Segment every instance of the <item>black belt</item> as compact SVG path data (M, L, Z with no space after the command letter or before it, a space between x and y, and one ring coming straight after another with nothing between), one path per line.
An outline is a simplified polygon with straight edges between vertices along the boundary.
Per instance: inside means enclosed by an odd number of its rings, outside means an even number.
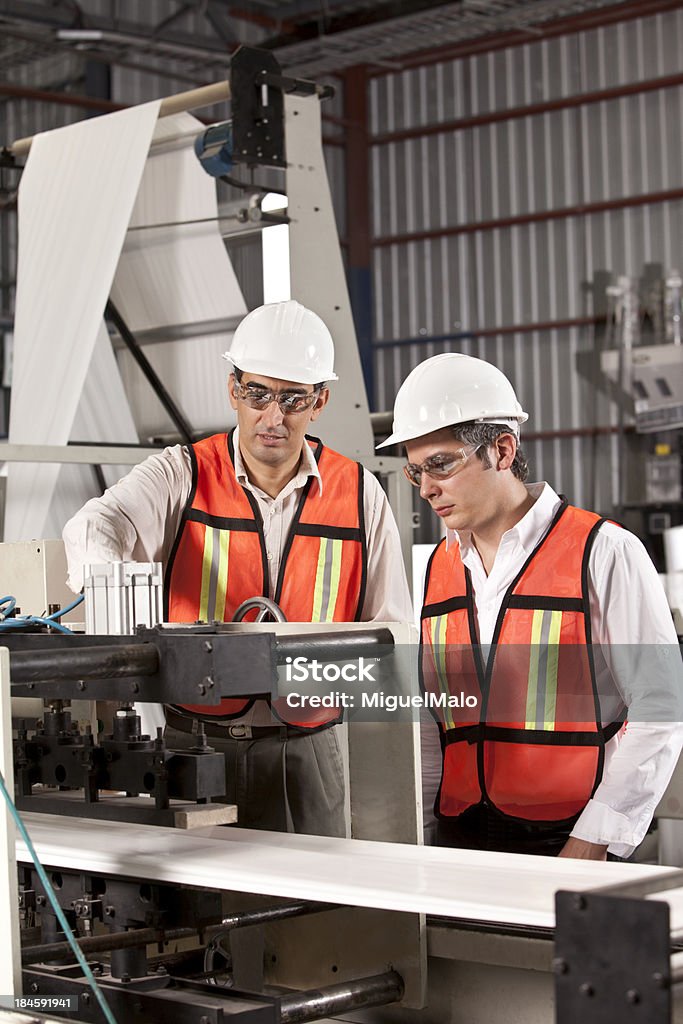
M543 853L547 851L557 854L566 841L573 826L572 822L561 824L538 821L519 821L507 819L483 802L464 811L461 815L453 817L445 816L437 818L437 845L443 845L477 849L513 852Z
M320 727L316 729L300 729L286 724L267 726L253 726L243 723L225 720L220 725L203 719L199 719L203 725L206 736L215 738L247 740L279 735L282 739L291 738L321 731ZM165 708L167 725L186 733L196 735L195 723L197 718L183 716L168 706Z

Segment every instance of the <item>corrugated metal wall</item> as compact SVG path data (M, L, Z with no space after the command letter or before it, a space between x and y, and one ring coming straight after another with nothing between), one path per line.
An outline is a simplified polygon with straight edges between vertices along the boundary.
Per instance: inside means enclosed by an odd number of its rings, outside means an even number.
M616 423L616 412L575 369L575 353L594 347L592 328L576 326L495 334L495 328L571 320L592 315L591 282L598 269L639 276L646 262L679 267L683 264L683 202L678 200L546 220L543 212L683 187L683 149L680 138L682 87L672 87L550 112L405 139L380 141L387 134L569 97L681 72L682 10L372 79L370 86L376 358L376 409L389 409L402 378L421 360L442 350L463 351L491 360L511 376L531 417L527 430L546 431ZM608 510L618 501L614 438L577 438L531 442L532 477L548 479L574 502ZM537 222L476 229L476 223L540 213ZM387 245L390 236L429 233L434 237L403 238ZM461 332L489 330L489 337L462 338ZM468 231L439 234L466 225Z
M0 145L7 145L20 138L31 136L39 132L69 124L83 116L81 111L74 108L57 104L41 103L26 99L13 99L0 102ZM68 55L59 55L54 57L30 61L7 72L5 78L18 86L35 86L37 79L44 88L61 87L78 77L82 63L79 58ZM16 213L11 207L0 214L0 316L7 317L13 312L16 269ZM3 176L3 182L8 190L19 181L19 175L8 171Z

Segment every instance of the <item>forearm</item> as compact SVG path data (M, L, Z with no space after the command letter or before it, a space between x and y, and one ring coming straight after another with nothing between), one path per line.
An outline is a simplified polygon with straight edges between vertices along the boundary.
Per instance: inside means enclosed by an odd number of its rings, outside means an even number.
M644 723L634 722L629 724L617 748L607 762L602 781L572 830L571 837L595 844L606 844L610 853L623 857L629 856L644 838L656 808L675 768L683 743L683 726L679 723Z
M63 532L69 570L68 584L73 590L79 591L83 583L83 565L123 560L166 562L179 526L182 513L191 485L191 472L188 460L181 449L175 448L148 459L98 498L91 499L66 525Z
M68 585L75 592L79 592L83 585L83 566L87 564L101 564L122 560L132 560L137 538L136 531L130 522L101 498L93 498L64 526L63 535L68 565Z

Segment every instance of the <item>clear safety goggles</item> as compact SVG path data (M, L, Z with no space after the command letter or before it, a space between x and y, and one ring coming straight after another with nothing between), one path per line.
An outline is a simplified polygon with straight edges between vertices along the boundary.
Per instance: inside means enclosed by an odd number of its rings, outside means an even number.
M243 384L234 380L234 394L236 398L243 402L249 407L256 410L265 410L273 401L277 403L283 414L294 414L301 413L311 408L320 396L320 389L305 393L288 390L280 391L274 391L252 383Z
M487 445L479 444L468 449L463 448L455 452L436 453L421 464L408 463L403 468L405 475L413 486L420 487L423 473L433 479L440 481L448 479L458 473L478 450Z

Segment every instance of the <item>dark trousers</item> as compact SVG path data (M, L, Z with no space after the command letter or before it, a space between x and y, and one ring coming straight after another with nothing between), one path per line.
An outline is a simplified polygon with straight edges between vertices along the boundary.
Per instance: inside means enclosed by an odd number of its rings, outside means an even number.
M573 825L559 827L542 823L523 823L507 820L485 805L481 804L452 819L438 819L435 844L439 846L550 856L558 856L568 838Z
M215 802L236 804L238 809L238 826L255 829L344 837L346 833L344 810L344 781L342 759L335 726L316 733L297 733L287 730L249 739L209 736L208 742L216 751L224 753L226 762L226 795ZM192 734L167 726L165 733L167 747L182 749L192 746L195 740Z

